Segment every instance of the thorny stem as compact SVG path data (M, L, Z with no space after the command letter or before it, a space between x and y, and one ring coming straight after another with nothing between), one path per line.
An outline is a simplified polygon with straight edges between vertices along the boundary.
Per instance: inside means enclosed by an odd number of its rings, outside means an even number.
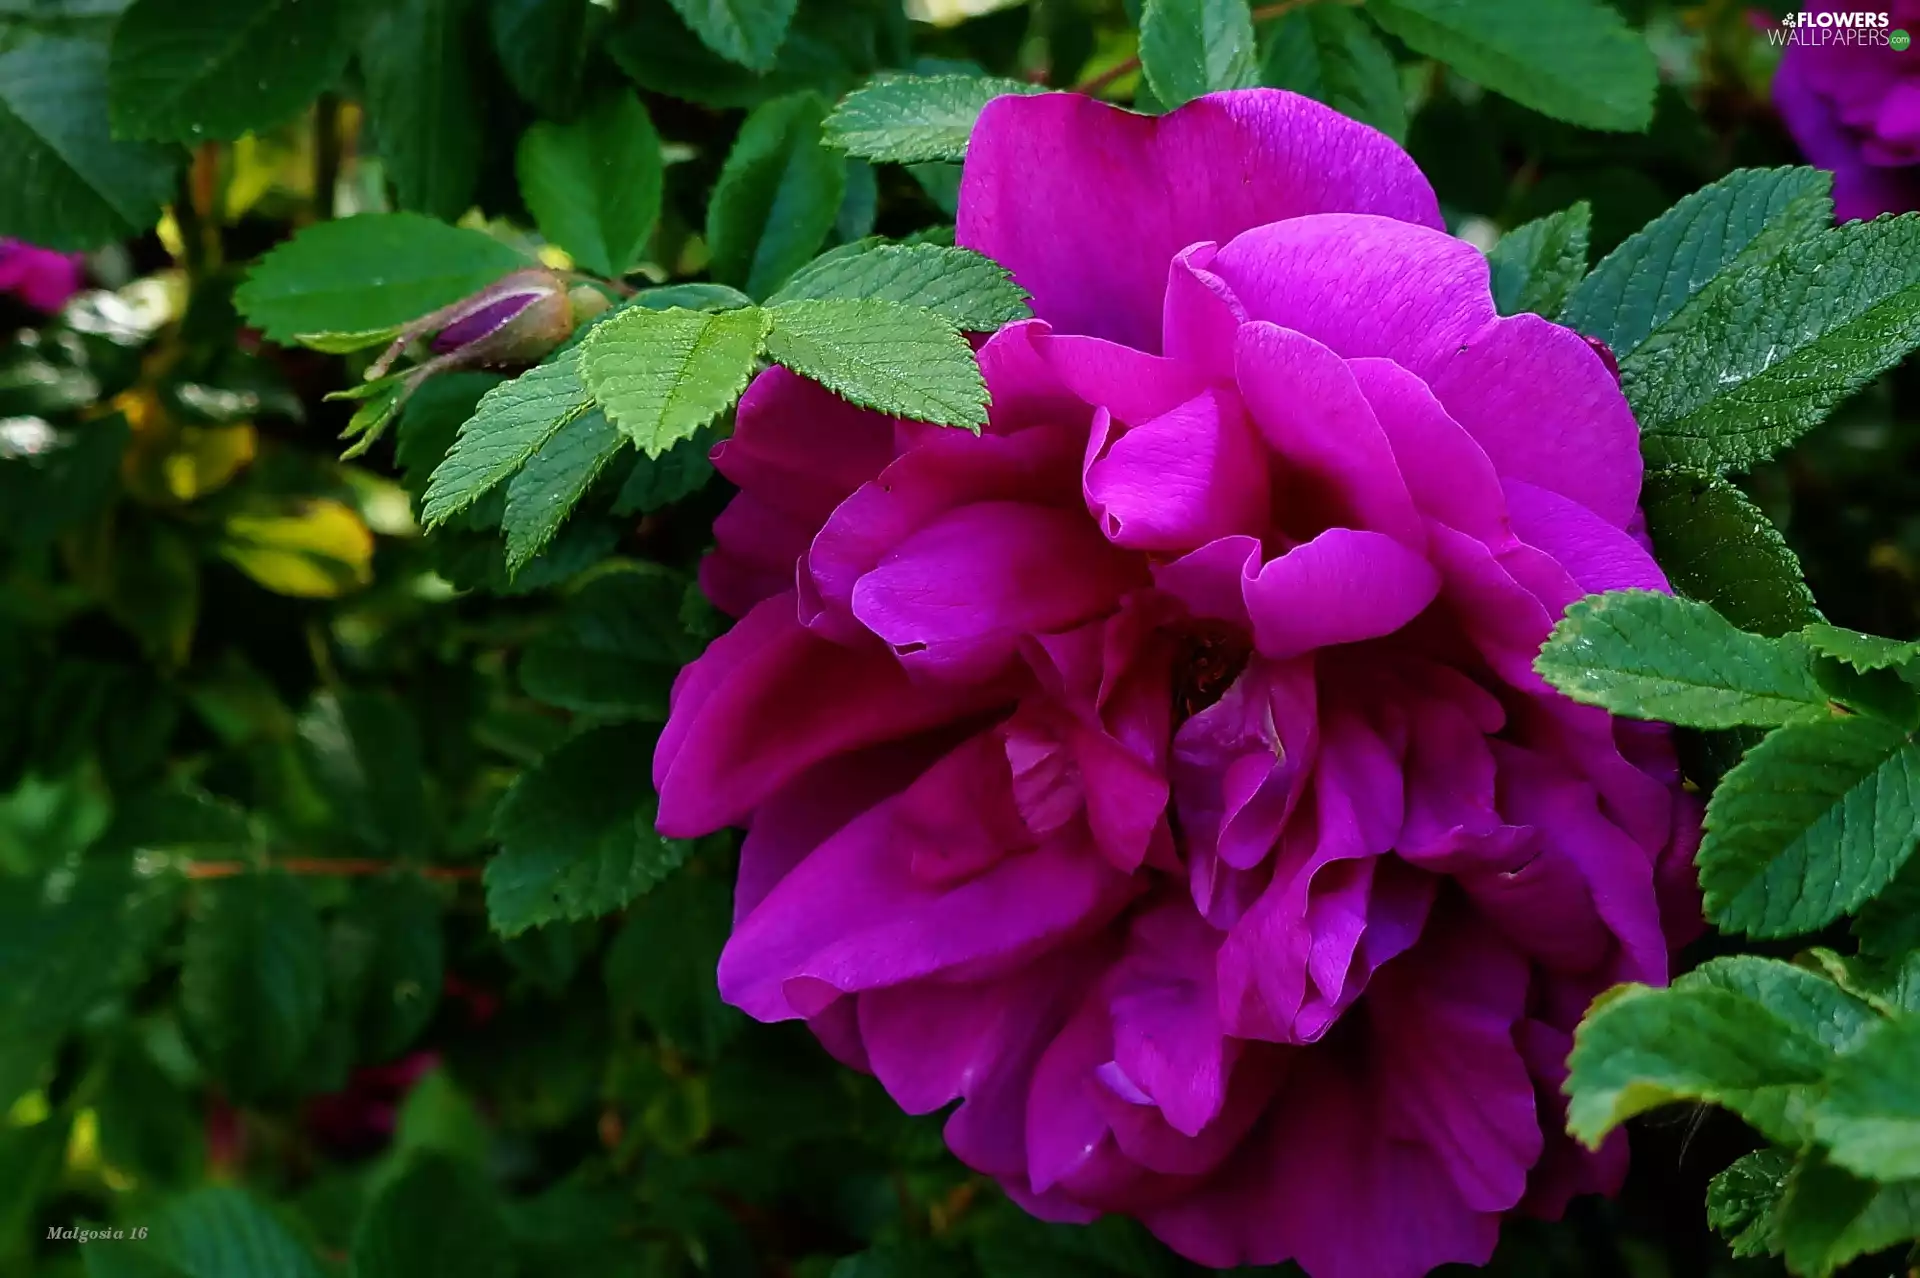
M1136 55L1071 87L1069 91L1082 94L1092 94L1139 68L1141 59ZM1276 0L1252 10L1251 17L1255 24L1278 18L1296 9L1317 2L1317 0ZM1335 0L1341 3L1357 3L1359 0Z
M329 858L287 858L267 863L258 864L240 861L190 861L183 863L184 874L191 879L214 879L234 877L262 870L276 870L296 876L327 877L349 877L372 876L399 869L409 870L428 879L446 881L478 880L482 872L478 867L450 866L407 866L401 863L371 859Z

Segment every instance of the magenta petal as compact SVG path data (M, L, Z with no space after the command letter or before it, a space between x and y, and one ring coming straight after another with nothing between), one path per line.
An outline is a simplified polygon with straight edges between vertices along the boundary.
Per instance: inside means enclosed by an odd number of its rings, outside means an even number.
M1085 479L1086 498L1110 541L1125 548L1154 551L1188 551L1224 536L1241 533L1258 535L1267 525L1269 489L1264 452L1233 395L1215 389L1160 416L1133 426L1088 467Z
M724 999L761 1020L816 1014L842 994L881 988L940 974L993 977L1015 969L1079 929L1093 927L1123 906L1135 887L1079 843L1058 841L1004 859L982 874L956 886L930 885L916 878L894 843L891 811L884 804L847 826L791 872L735 931L722 955L718 978Z
M759 804L806 769L838 752L914 734L976 711L998 700L991 688L942 689L918 686L878 646L854 650L816 638L798 624L791 594L761 602L676 679L671 717L656 746L654 774L660 797L657 828L671 837L691 837L739 822Z
M1426 560L1382 533L1335 528L1267 563L1244 590L1258 651L1276 661L1323 647L1385 636L1406 625L1432 602L1440 588L1441 576Z
M1260 538L1250 535L1227 536L1170 562L1152 564L1151 572L1156 586L1183 605L1193 617L1249 625L1245 591L1261 570L1263 554Z
M1228 1076L1239 1053L1239 1041L1225 1037L1219 1021L1214 962L1223 936L1197 916L1188 903L1178 899L1137 917L1130 932L1127 955L1115 972L1109 1011L1113 1027L1113 1062L1178 1132L1192 1137L1218 1117L1227 1099Z
M1471 245L1430 227L1355 213L1330 213L1257 227L1223 245L1210 266L1232 289L1250 318L1300 332L1346 359L1385 357L1428 379L1466 340L1496 317L1485 256Z
M1427 377L1434 393L1454 418L1474 436L1503 477L1522 480L1576 501L1615 527L1626 528L1637 506L1642 476L1639 431L1620 387L1599 356L1577 334L1532 314L1498 318L1463 342L1465 346Z
M1106 409L1123 424L1144 422L1168 412L1205 391L1209 382L1202 370L1185 361L1145 353L1137 349L1093 337L1062 335L1036 337L1036 346L1062 385L1088 404Z
M1225 281L1207 268L1217 253L1217 245L1209 241L1188 247L1175 257L1169 271L1163 310L1163 348L1167 357L1199 366L1212 381L1231 384L1234 374L1232 357L1235 332L1249 317Z
M1074 627L1113 605L1136 569L1106 543L1082 513L1012 502L991 502L962 507L932 522L887 554L853 589L852 612L861 622L893 647L905 666L947 679L978 679L993 676L1011 660L1023 635Z
M1389 359L1369 358L1348 361L1348 368L1370 404L1413 501L1422 514L1489 544L1507 535L1505 499L1499 476L1480 445L1448 414L1423 381Z
M1300 469L1324 486L1355 527L1390 535L1411 548L1424 548L1425 532L1388 439L1346 361L1326 347L1299 332L1263 321L1242 326L1236 334L1235 363L1240 391L1261 434L1288 467ZM1284 524L1288 511L1276 511Z
M1002 97L989 104L972 132L960 194L956 241L1000 261L1033 296L1035 314L1060 330L1107 337L1144 350L1156 350L1167 265L1178 251L1201 240L1224 241L1255 225L1327 211L1364 211L1438 227L1443 225L1432 190L1406 153L1382 135L1308 99L1276 90L1205 96L1160 117L1138 115L1089 98L1067 94Z
M714 467L731 482L818 528L835 506L889 463L894 455L894 420L859 408L814 383L776 366L759 375L741 398L732 435L713 449Z
M1668 580L1643 545L1628 532L1604 521L1582 505L1560 495L1517 480L1509 480L1506 489L1513 530L1523 540L1554 558L1586 593L1632 588L1670 593Z
M1476 1212L1500 1212L1516 1206L1525 1193L1528 1172L1544 1148L1533 1083L1513 1037L1525 1012L1528 986L1527 961L1468 919L1440 920L1415 951L1380 972L1370 991L1370 1018L1379 1054L1380 1098L1389 1133L1423 1142L1446 1169L1465 1206Z

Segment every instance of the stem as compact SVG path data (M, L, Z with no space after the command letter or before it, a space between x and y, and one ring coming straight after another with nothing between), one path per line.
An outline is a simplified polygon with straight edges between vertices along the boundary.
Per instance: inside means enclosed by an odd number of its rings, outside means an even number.
M327 877L354 877L378 875L398 868L409 869L430 880L454 881L477 880L483 871L477 867L435 866L405 866L401 863L371 859L327 858L287 858L269 863L261 864L239 861L189 861L182 863L186 877L193 879L215 879L233 877L262 870L275 869L296 876Z
M1070 87L1070 93L1092 94L1139 68L1142 60L1136 55L1111 68ZM1251 10L1251 18L1256 24L1281 17L1294 10L1316 2L1316 0L1276 0ZM1359 0L1336 0L1342 3L1357 3Z

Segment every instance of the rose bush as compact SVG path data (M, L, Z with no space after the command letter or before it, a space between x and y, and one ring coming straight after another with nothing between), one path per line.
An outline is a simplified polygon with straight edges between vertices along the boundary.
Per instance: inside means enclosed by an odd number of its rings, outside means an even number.
M741 490L719 521L702 585L739 623L680 675L655 760L661 832L684 837L744 824L733 934L719 966L722 995L760 1020L804 1018L841 1061L871 1071L909 1112L960 1103L945 1127L953 1151L1046 1219L1130 1213L1186 1256L1214 1266L1296 1259L1316 1278L1392 1278L1491 1255L1504 1212L1558 1215L1571 1195L1614 1188L1624 1168L1619 1140L1594 1156L1562 1136L1561 1084L1572 1030L1591 998L1616 981L1665 982L1670 948L1699 926L1690 878L1699 807L1681 788L1667 731L1565 701L1534 674L1533 656L1568 603L1591 591L1668 588L1636 524L1642 470L1635 423L1603 349L1536 315L1498 316L1480 250L1446 234L1428 181L1391 140L1305 98L1260 90L1210 95L1157 119L1068 94L995 100L973 133L960 194L957 242L997 258L1032 295L1036 319L1000 330L979 349L993 420L978 437L865 413L777 367L756 380L714 462Z
M1872 37L1896 29L1920 30L1920 5L1909 0L1821 0L1803 7L1806 14L1887 13L1889 26L1862 30L1809 27L1787 46L1774 81L1774 97L1784 123L1809 162L1834 172L1835 216L1841 222L1920 208L1920 96L1920 61Z

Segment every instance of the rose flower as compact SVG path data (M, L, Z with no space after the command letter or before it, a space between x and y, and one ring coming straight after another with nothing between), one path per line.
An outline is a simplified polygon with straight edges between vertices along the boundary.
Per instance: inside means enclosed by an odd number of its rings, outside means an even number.
M1563 700L1533 673L1533 656L1566 605L1589 591L1667 586L1635 529L1641 474L1636 425L1605 360L1578 335L1534 315L1497 316L1481 252L1444 232L1432 190L1408 156L1379 133L1291 93L1215 94L1154 119L1065 93L994 101L973 134L961 192L957 241L997 258L1031 294L1037 318L999 331L978 352L994 402L981 436L865 413L777 367L752 385L715 463L741 490L719 522L703 585L740 622L680 676L655 761L661 831L681 837L744 824L734 930L718 971L723 996L761 1020L805 1018L828 1048L918 1114L957 1103L944 1128L953 1151L1039 1217L1066 1222L1125 1212L1191 1259L1218 1267L1296 1258L1314 1278L1410 1278L1446 1261L1486 1261L1508 1210L1557 1215L1572 1194L1616 1186L1625 1149L1589 1154L1562 1136L1561 1082L1572 1029L1592 996L1618 980L1665 982L1670 943L1698 921L1688 887L1699 809L1681 790L1667 732Z
M1810 164L1832 170L1836 220L1841 222L1920 208L1920 71L1920 53L1897 50L1885 41L1893 29L1920 30L1920 0L1818 0L1803 7L1801 29L1792 29L1774 81L1773 97L1790 134ZM1888 14L1888 27L1818 26L1819 15Z

